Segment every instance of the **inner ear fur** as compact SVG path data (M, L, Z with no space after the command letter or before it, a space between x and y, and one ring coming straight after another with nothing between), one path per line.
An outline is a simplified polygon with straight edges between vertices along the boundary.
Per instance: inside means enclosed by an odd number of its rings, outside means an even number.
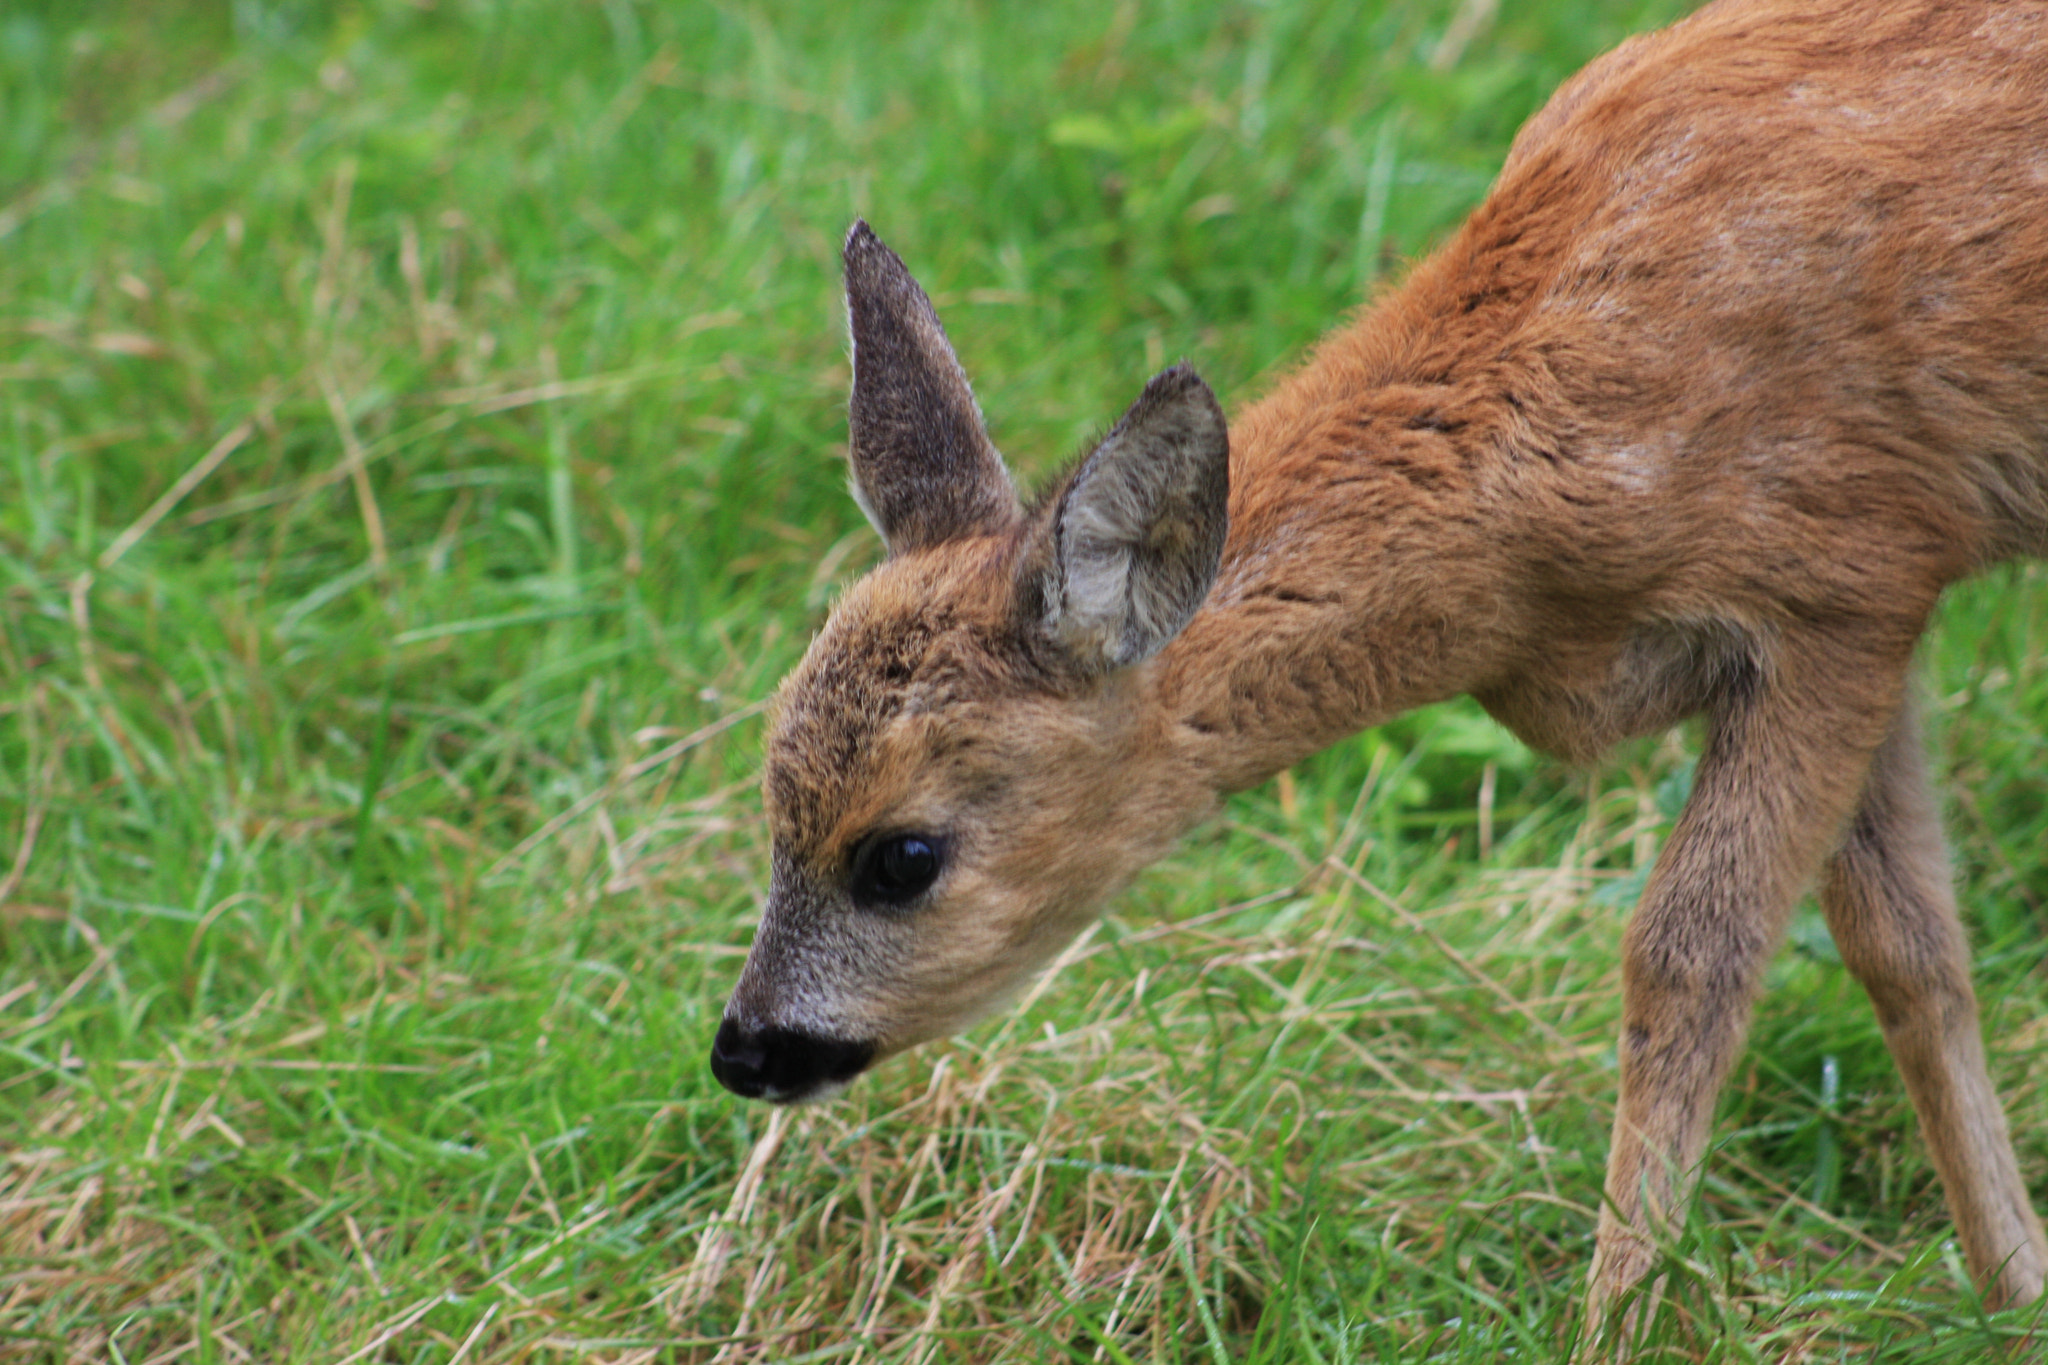
M1216 577L1228 529L1228 430L1221 408L1205 383L1184 363L1155 376L1129 410L1079 465L1036 527L1021 563L1024 597L1039 616L1038 626L1071 663L1090 674L1128 666L1149 658L1176 636L1199 609Z

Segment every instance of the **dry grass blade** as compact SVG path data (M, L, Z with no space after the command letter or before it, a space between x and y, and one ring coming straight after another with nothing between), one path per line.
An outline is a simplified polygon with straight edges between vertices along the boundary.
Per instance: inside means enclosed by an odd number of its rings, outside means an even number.
M1562 1051L1574 1054L1578 1049L1546 1020L1535 1014L1528 1004L1487 973L1394 898L1350 867L1335 859L1327 859L1325 864L1345 879L1363 890L1395 915L1406 927L1426 940L1472 981L1486 988L1504 1005L1525 1019L1537 1032Z
M655 771L716 736L760 714L772 704L769 698L739 708L677 740L654 753L625 766L613 781L583 796L528 835L491 865L484 873L484 880L492 879L544 842L556 832L582 815L626 783Z
M152 503L150 507L107 546L95 560L98 572L106 572L203 482L254 433L258 419L245 419L227 432Z
M369 474L366 454L344 400L330 371L322 366L318 372L318 382L344 453L341 471L353 485L373 567L380 575L389 569L389 554L383 516ZM337 191L345 204L344 191Z
M754 1144L734 1186L724 1213L704 1229L691 1264L673 1283L658 1290L653 1301L664 1306L670 1323L679 1324L702 1308L718 1284L734 1252L739 1231L747 1226L768 1167L781 1145L788 1126L790 1110L776 1109L770 1114L760 1137Z

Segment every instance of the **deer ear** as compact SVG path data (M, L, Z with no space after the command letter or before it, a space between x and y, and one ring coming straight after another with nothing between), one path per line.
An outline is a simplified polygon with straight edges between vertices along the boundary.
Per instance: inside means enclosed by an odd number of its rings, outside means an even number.
M853 493L894 554L931 546L966 535L1001 529L1018 517L1021 508L1007 470L987 434L967 379L929 300L898 257L858 220L846 238L843 254L854 371L849 417Z
M1159 374L1080 466L1058 500L1052 521L1039 533L1050 541L1026 560L1039 572L1044 625L1068 656L1090 673L1133 664L1154 654L1180 632L1201 606L1217 574L1228 527L1228 433L1223 413L1210 390L1191 368L1181 364Z

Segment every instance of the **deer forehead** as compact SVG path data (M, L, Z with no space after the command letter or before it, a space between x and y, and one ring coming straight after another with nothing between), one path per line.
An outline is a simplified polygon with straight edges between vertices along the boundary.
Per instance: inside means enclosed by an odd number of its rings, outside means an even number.
M920 796L934 797L973 766L970 755L985 749L1008 703L1029 692L1032 667L1011 613L1006 573L993 572L985 557L948 547L891 560L850 589L783 688L770 729L765 768L767 812L778 844L818 867L837 865L853 843L888 819L917 819Z

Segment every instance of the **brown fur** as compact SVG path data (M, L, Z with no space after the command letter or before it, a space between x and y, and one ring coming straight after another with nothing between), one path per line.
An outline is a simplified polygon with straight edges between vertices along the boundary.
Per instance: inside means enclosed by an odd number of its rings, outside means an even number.
M1056 622L1045 584L1090 585L1103 620L1178 622L1169 595L1195 564L1183 547L1222 525L1198 505L1154 523L1169 575L1114 538L1095 560L1071 530L1066 491L1031 513L1003 497L973 451L939 512L923 517L901 472L855 473L870 495L911 500L878 523L951 528L945 540L919 534L847 596L784 691L767 758L778 884L728 1017L866 1039L884 1054L964 1024L1042 967L1118 888L1215 804L1347 734L1418 705L1468 692L1534 747L1575 760L1697 714L1707 723L1695 788L1626 934L1622 1086L1592 1287L1595 1304L1637 1280L1703 1157L1714 1098L1744 1036L1755 985L1797 899L1815 880L1844 959L1870 992L1933 1151L1972 1270L1996 1303L2037 1297L2048 1259L1991 1087L1906 679L1915 644L1944 586L1999 559L2048 552L2048 10L2036 3L1881 3L1822 10L1800 0L1724 0L1669 30L1633 40L1571 80L1519 136L1494 191L1454 238L1235 422L1228 449L1228 536L1205 603L1177 634L1137 636L1142 661L1113 667ZM915 906L880 915L845 901L847 860L877 830L942 831L949 839L945 874ZM946 431L964 430L965 382L888 374L856 352L856 388L881 385L890 413L931 389ZM861 228L848 250L857 335L863 307L930 310L886 248L859 258L888 287L855 284ZM1167 395L1172 422L1132 409L1133 432L1158 432L1159 460L1204 467L1197 400Z

